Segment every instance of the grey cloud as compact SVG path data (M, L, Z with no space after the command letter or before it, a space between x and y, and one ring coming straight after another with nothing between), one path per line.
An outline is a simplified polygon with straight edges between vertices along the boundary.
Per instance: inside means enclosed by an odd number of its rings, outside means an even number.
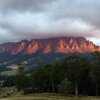
M5 13L12 11L23 12L21 13L28 11L36 12L39 11L39 12L45 9L45 5L49 3L52 3L53 0L0 0L0 6L1 10Z
M2 36L2 40L0 40L1 42L12 41L17 41L22 39L39 38L51 37L64 36L75 36L94 37L99 37L100 39L100 19L99 21L100 15L100 10L99 12L100 6L100 0L0 0L0 28L3 30L5 30L5 34L9 34L9 37L8 35L6 36L2 34L4 33L1 34L2 31L0 31L1 36L0 35L0 39Z
M59 3L56 2L55 5L56 6L54 10L53 10L54 12L53 17L54 15L55 19L60 20L62 17L62 19L68 17L74 19L72 18L76 19L80 19L87 22L88 23L89 23L98 27L99 25L100 27L100 19L99 21L100 15L100 10L99 12L100 6L100 0L70 0L72 1L68 0L58 0L61 2Z

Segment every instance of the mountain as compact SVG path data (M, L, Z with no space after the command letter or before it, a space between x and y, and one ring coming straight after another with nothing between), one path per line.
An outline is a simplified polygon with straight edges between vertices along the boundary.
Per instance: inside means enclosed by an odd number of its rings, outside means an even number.
M14 42L10 43L0 44L0 72L10 70L16 69L17 64L22 63L24 63L31 72L33 68L34 70L36 66L39 65L45 64L52 63L58 60L61 60L70 55L76 55L85 57L90 58L91 56L91 54L89 53L96 51L100 51L100 47L95 45L93 42L87 40L83 37L58 37L60 38L56 38L40 39L34 39L29 41L27 40L23 40L19 42Z
M14 43L10 43L0 44L0 53L5 53L5 52L10 54L12 55L16 55L20 53L25 54L34 54L38 52L40 52L42 54L57 53L88 53L96 51L100 51L100 47L95 45L93 42L86 40L86 38L82 37L58 37L60 38L56 38L40 39L32 39L31 41L25 40L23 40L19 42Z

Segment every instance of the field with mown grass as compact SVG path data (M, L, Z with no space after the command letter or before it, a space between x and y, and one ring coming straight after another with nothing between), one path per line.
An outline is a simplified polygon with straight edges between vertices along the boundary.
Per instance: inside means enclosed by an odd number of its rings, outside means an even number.
M9 76L14 75L18 72L15 70L10 70L8 71L4 71L0 73L2 75L4 75Z
M1 100L100 100L99 96L98 98L94 97L73 97L61 96L54 94L56 95L51 94L47 94L45 93L43 94L39 94L25 95L18 95L20 96L17 95L9 97L5 98L7 97L3 98L0 99Z
M37 93L26 95L22 95L22 93L17 91L15 87L11 87L9 88L1 88L0 91L0 100L100 100L100 97L96 98L97 97L93 97L85 96L87 97L83 96L78 97L72 96L62 96L58 94L46 93Z

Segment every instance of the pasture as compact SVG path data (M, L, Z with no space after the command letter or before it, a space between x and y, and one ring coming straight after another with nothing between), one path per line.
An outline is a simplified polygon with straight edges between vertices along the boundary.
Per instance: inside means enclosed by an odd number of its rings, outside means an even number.
M0 99L1 100L100 100L99 96L98 98L94 97L72 97L66 96L62 96L55 94L56 95L50 94L42 93L44 94L39 94L25 95L17 95L9 97L5 98L7 97L3 98Z

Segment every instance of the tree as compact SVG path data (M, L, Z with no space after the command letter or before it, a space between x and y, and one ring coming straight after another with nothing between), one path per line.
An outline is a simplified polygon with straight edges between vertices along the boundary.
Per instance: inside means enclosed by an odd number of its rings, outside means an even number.
M55 93L55 89L54 78L54 66L50 64L48 64L44 67L46 68L46 72L48 76L49 80L50 83L52 88L52 92Z
M0 84L0 90L2 86L2 85L1 81Z
M59 89L60 91L61 87L61 85L64 86L66 87L71 84L73 86L75 95L78 96L80 92L80 94L86 94L88 93L87 90L90 91L90 90L88 89L92 87L87 87L91 84L89 83L91 79L90 78L90 68L91 64L89 60L88 59L77 56L72 56L68 57L64 60L60 62L57 62L53 64L48 64L44 66L40 66L39 69L38 67L32 76L32 84L34 88L40 88L38 89L42 92L45 92L41 90L45 89L48 90L51 92L55 93L56 92L57 94L58 90L58 85L60 86ZM64 84L65 82L63 84L63 80L64 82L66 78L67 79L69 80L66 80L66 84ZM44 91L47 92L49 91ZM58 84L62 84L60 85Z
M2 85L4 86L2 87L8 87L15 86L15 76L7 76L4 81Z
M39 91L40 89L43 90L44 88L48 91L46 92L53 91L51 92L55 93L55 88L54 79L53 68L54 70L53 65L49 64L48 64L44 66L39 66L36 70L32 75L32 83L33 87L40 88Z
M24 91L24 89L30 85L30 79L26 74L26 70L24 65L20 64L18 70L17 69L16 82L16 86L19 91L22 91L20 90Z
M62 81L62 82L58 87L59 92L65 95L69 95L73 93L74 89L74 88L71 82L70 82L66 79Z
M32 81L32 86L33 88L37 88L38 90L38 92L43 92L45 87L46 89L47 87L48 83L47 85L48 78L46 74L45 67L42 67L38 66L40 67L36 66L38 67L35 72L31 75Z
M98 90L100 82L100 53L98 52L94 52L96 53L92 53L94 63L93 64L91 72L92 77L95 82L96 87L95 85L96 89L95 87L96 91L95 89L96 93L96 96L98 96L98 94L99 90Z
M86 58L84 58L76 56L73 56L66 58L64 62L65 67L67 64L67 73L66 71L67 75L66 75L68 79L69 80L74 83L75 96L78 96L79 92L79 84L82 77L83 76L85 76L84 72L89 69L89 65L90 67L89 62Z

